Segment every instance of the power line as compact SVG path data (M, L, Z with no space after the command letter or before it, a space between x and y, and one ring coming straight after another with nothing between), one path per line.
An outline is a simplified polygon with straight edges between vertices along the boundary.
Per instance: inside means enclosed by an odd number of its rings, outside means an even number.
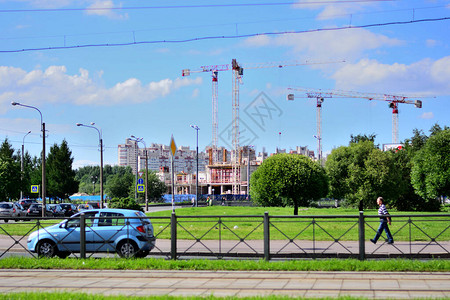
M11 13L34 12L61 12L84 11L93 11L116 10L135 10L158 9L177 9L200 8L211 8L234 7L266 6L275 6L298 5L312 5L335 4L357 3L384 2L388 2L399 1L397 0L343 0L339 1L326 1L304 2L286 2L252 3L228 4L213 4L191 5L182 5L160 6L149 6L127 7L98 7L76 8L65 8L43 9L27 9L5 10L0 10L0 13Z
M307 16L309 17L275 19L258 21L235 22L231 23L222 23L216 24L200 25L165 27L157 27L149 29L139 29L123 31L93 32L95 33L66 34L44 35L38 36L4 37L0 37L0 40L17 40L32 39L55 38L64 38L64 40L71 37L90 36L108 35L117 34L132 34L144 32L167 30L191 29L212 27L216 28L222 26L232 26L264 23L265 24L275 22L281 22L301 20L315 19L315 16ZM331 18L348 16L352 16L376 14L410 11L412 12L421 10L434 9L446 8L448 5L441 5L439 6L432 6L408 8L388 10L384 10L365 12L354 13L332 14L327 16Z
M198 41L226 39L232 39L245 38L268 35L275 36L289 34L297 34L317 32L328 31L335 31L353 29L369 28L376 27L396 25L402 25L426 22L433 22L449 20L450 17L443 17L439 18L433 18L404 21L400 21L381 23L352 26L352 25L340 27L328 28L323 28L307 30L276 32L269 32L238 35L222 36L209 36L175 40L164 40L142 41L137 41L121 43L86 44L82 45L63 46L45 47L31 48L8 50L0 50L0 53L14 53L36 51L52 50L77 49L95 47L113 47L137 45L150 44L169 44L186 43Z

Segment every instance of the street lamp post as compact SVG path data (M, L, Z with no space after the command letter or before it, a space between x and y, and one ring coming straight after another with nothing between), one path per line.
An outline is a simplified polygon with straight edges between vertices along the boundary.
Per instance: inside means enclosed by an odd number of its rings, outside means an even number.
M21 179L23 179L24 167L24 143L25 137L31 133L31 131L28 131L23 138L23 140L21 152ZM23 199L23 191L21 187L20 198L21 199Z
M314 138L316 138L318 142L318 159L321 164L322 162L322 155L321 144L321 140L322 138L320 136L314 135Z
M46 166L45 145L45 124L43 121L43 119L41 111L37 108L36 107L23 104L16 102L12 102L10 103L14 106L20 106L29 108L37 110L39 112L41 120L41 128L43 140L42 157L42 182L41 186L42 194L42 217L45 217L46 207Z
M190 125L190 127L196 130L196 192L195 207L198 207L198 199L199 195L198 190L198 154L198 131L201 129L196 125Z
M250 149L251 149L255 146L251 145L248 145L247 148L247 193L248 197L250 193Z
M89 125L85 125L80 123L76 123L77 127L78 126L86 127L94 129L98 132L99 137L100 151L100 192L101 196L100 201L100 208L104 208L104 198L103 179L103 143L101 131L96 127L92 125L96 124L93 122ZM94 192L95 194L95 189Z
M145 192L144 190L145 196L145 210L148 211L148 169L148 152L145 141L141 138L136 137L133 135L131 135L131 138L137 142L141 142L144 144L145 158L145 167L146 171L145 176ZM136 169L136 173L137 175L137 171ZM137 187L136 185L136 189L137 191Z

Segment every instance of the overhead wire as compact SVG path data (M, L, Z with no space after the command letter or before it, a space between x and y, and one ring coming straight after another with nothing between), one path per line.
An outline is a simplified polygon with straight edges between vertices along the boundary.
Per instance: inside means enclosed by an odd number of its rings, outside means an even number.
M123 7L98 7L76 8L56 8L34 9L1 9L0 13L11 13L34 12L60 12L83 11L91 11L114 10L135 10L158 9L176 9L199 8L212 8L235 7L264 6L275 6L298 5L312 5L335 4L359 3L382 2L393 2L399 0L342 0L340 1L326 1L304 2L293 1L291 2L279 2L257 3L245 3L223 4L212 4L190 5L174 5L152 6Z
M77 49L93 47L113 47L137 45L150 44L170 44L185 43L208 40L229 39L234 39L247 38L259 36L276 36L290 34L298 34L318 32L334 31L354 29L359 29L377 27L397 25L402 25L426 22L430 22L445 21L450 19L450 17L441 17L439 18L418 19L407 21L398 21L361 25L351 25L339 27L322 28L306 30L302 30L278 32L268 32L247 34L235 35L209 36L191 38L174 40L162 40L140 41L136 41L120 43L83 44L78 45L42 47L7 50L0 50L0 53L12 53L36 51L71 49Z
M243 25L264 23L264 24L276 22L281 22L302 20L315 19L315 16L308 16L310 17L290 18L277 19L258 21L251 21L215 24L200 25L165 27L157 27L149 29L140 29L121 31L97 32L91 33L69 34L57 34L53 35L10 37L0 37L0 40L17 40L32 39L55 38L63 38L65 42L67 38L85 36L94 36L118 34L133 34L134 39L136 33L156 31L167 30L172 30L202 28L212 27L216 28L222 26L234 26ZM438 9L447 7L447 5L441 5L437 6L432 6L408 8L388 10L383 10L366 12L335 14L328 15L328 18L346 17L350 16L351 17L361 15L377 14L397 12L411 11L414 13L415 11L431 9Z

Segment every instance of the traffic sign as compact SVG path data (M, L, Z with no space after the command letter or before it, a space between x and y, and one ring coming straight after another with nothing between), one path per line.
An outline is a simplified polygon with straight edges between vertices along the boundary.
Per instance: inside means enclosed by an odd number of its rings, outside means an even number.
M138 172L139 177L142 177L143 176L143 172Z
M139 184L138 183L137 188L138 193L144 193L145 191L145 185L141 184Z
M39 185L31 185L31 193L39 193Z
M139 178L137 182L140 186L141 185L144 184L144 180L141 178Z
M175 155L176 149L176 145L172 134L171 138L170 147L172 155L173 156Z

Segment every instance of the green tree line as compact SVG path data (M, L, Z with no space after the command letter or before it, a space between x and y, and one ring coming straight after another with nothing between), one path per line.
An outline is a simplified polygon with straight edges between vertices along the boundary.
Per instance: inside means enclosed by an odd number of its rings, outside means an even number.
M439 125L435 124L430 130L430 136L425 135L423 131L415 129L411 138L404 141L402 149L395 149L383 152L375 142L376 134L351 136L349 146L342 146L332 150L324 165L295 154L278 154L267 159L252 175L250 185L250 191L252 200L261 205L272 206L294 206L294 214L298 214L298 206L307 206L314 200L326 197L343 200L343 205L363 209L376 207L375 199L381 195L388 202L390 206L402 210L436 211L440 209L443 197L450 195L450 128L446 126L443 130Z
M60 145L55 144L51 147L46 159L46 196L55 200L66 200L71 195L77 192L100 195L100 166L87 166L74 170L72 153L64 139ZM20 150L15 151L6 137L0 147L0 201L14 201L19 199L21 190L24 198L37 198L41 196L31 192L31 185L40 185L42 181L42 159L38 157L31 157L27 151L23 155L23 172L21 166L21 160L22 154ZM135 178L130 167L105 165L103 172L103 182L105 194L110 198L121 198L134 197ZM166 191L166 186L159 179L155 172L149 172L148 181L148 198L158 200ZM143 201L144 194L139 194L139 199Z

